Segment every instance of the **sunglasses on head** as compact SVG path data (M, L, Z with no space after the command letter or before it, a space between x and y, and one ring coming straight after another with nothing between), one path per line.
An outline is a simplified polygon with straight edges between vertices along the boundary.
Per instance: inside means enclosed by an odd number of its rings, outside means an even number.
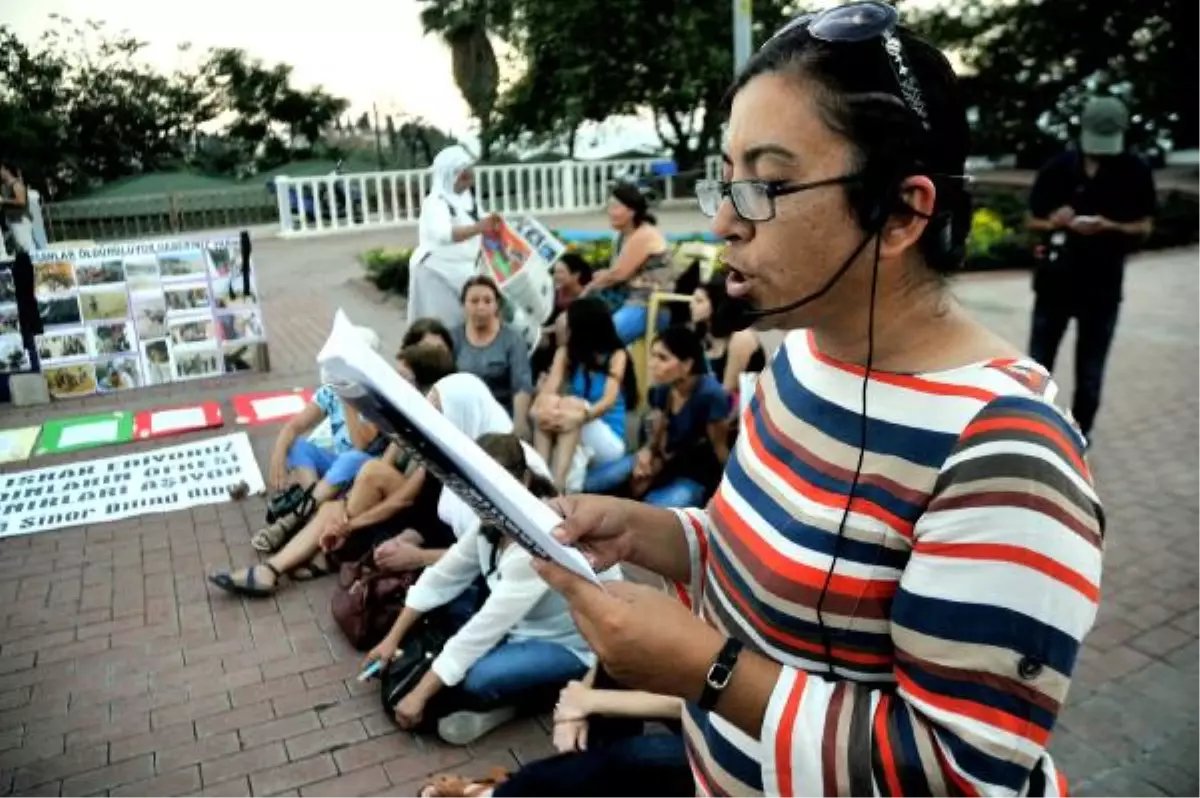
M880 39L899 90L898 97L920 122L924 130L929 131L931 127L922 91L906 59L903 46L895 31L899 17L894 7L883 3L869 0L847 4L816 13L802 14L784 25L764 45L800 29L805 29L813 39L830 44L848 44ZM795 183L787 181L746 180L742 181L700 180L694 185L701 212L715 218L725 197L729 197L738 216L747 221L766 222L775 218L775 198L813 189L850 183L859 179L859 174L849 174L808 183Z

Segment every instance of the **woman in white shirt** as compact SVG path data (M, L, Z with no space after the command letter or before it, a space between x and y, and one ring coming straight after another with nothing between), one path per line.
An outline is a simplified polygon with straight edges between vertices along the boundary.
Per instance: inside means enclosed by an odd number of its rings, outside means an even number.
M563 598L552 591L533 570L531 555L491 527L482 527L477 517L436 565L426 569L407 595L406 606L386 638L367 655L367 662L391 659L421 616L454 601L483 575L491 592L479 611L450 638L426 675L395 707L396 719L404 729L420 725L436 695L442 712L453 705L491 707L490 711L458 711L447 714L438 721L438 733L448 744L467 745L514 716L520 699L539 694L552 696L568 682L582 678L596 660L575 627ZM526 447L513 434L487 434L478 439L482 448L541 498L556 495L551 482L531 472L526 460ZM443 692L446 687L457 688L455 696Z
M463 284L475 273L481 235L497 228L500 218L493 213L481 221L474 195L473 158L464 147L456 144L439 152L432 164L431 190L422 202L419 220L419 245L410 258L407 316L409 322L421 318L436 318L452 329L463 322L461 299Z

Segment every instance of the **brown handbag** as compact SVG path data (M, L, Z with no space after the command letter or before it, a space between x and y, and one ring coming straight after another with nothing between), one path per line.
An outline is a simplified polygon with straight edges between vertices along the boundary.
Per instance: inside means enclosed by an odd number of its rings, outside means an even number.
M383 640L404 607L407 591L416 581L419 572L392 573L379 570L374 564L372 549L356 562L343 563L340 568L338 585L331 597L331 613L349 642L359 651L366 651Z

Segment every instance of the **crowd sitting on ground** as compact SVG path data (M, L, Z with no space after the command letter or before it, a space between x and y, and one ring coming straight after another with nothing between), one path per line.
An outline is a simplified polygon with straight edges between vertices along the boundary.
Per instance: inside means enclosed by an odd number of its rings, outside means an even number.
M267 559L209 577L215 586L235 595L265 599L288 587L365 561L378 572L404 576L381 636L355 642L368 651L365 665L392 663L412 636L432 621L445 635L429 669L397 695L390 711L401 728L435 731L448 744L468 745L515 716L557 707L554 740L562 755L499 780L495 794L578 794L581 775L619 767L632 795L649 783L668 785L669 794L690 794L691 779L679 734L643 735L641 718L679 721L679 700L621 690L599 667L561 599L533 570L529 554L486 525L433 475L339 397L331 377L324 373L310 405L281 429L272 454L268 478L274 494L300 496L254 535L251 542ZM530 352L521 337L503 320L501 291L489 277L471 277L460 291L464 322L450 329L436 318L415 319L407 328L394 368L452 423L541 498L582 490L634 498L663 507L701 505L716 489L734 436L737 382L728 369L762 368L764 357L752 333L748 347L730 327L719 281L696 287L687 318L663 328L649 346L649 387L643 404L627 342L632 324L588 288L600 280L606 291L621 284L603 271L595 279L585 262L570 252L555 266L556 308L546 330L547 345ZM429 786L428 794L451 795L470 786L444 779ZM381 339L373 330L355 328L365 346L378 351ZM623 578L615 567L602 578Z

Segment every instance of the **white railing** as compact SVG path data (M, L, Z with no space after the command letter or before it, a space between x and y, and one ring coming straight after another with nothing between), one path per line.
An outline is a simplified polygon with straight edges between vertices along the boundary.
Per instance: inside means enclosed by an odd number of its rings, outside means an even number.
M408 170L297 178L279 176L273 181L282 235L316 235L375 228L415 225L419 218L420 204L429 190L430 174L429 170ZM653 174L653 165L662 161L650 158L589 162L566 161L555 163L475 167L476 193L483 213L553 215L602 209L605 205L611 184L621 176L644 176ZM673 199L673 181L665 179L663 199Z

